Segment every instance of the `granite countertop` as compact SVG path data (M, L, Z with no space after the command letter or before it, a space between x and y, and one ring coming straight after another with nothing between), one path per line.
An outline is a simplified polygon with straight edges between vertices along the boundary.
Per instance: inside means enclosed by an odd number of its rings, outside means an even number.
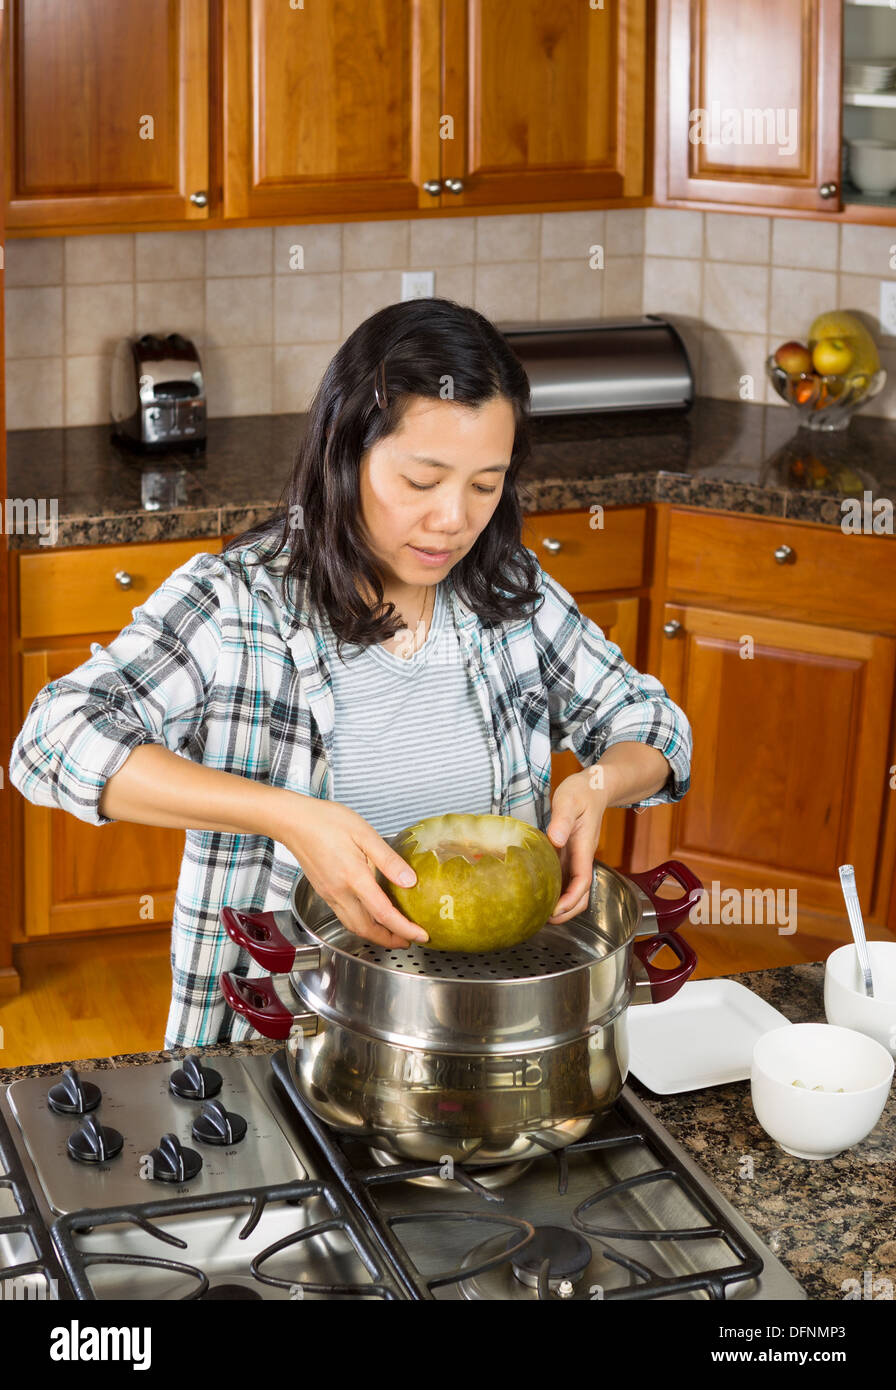
M586 509L594 503L610 506L660 501L743 513L818 522L840 527L842 497L896 500L896 421L856 414L845 431L828 433L799 428L790 408L699 397L689 410L597 413L533 419L533 457L521 475L523 505L527 512ZM7 439L8 496L56 508L56 546L216 537L244 530L276 508L309 419L305 413L211 419L204 453L174 453L152 459L114 443L108 426L92 426L9 432ZM48 529L37 512L21 532L8 535L12 547L37 550Z
M865 1277L893 1279L896 1268L896 1223L893 1216L896 1185L896 1087L890 1094L882 1116L872 1133L857 1146L828 1161L805 1161L786 1154L758 1125L751 1105L749 1080L671 1096L658 1096L630 1076L628 1086L682 1146L794 1276L812 1300L842 1300L855 1279L859 1297L865 1296ZM822 962L730 976L776 1007L791 1022L824 1021ZM85 1070L138 1065L183 1057L185 1049L0 1069L0 1084L27 1076L56 1075L69 1065ZM279 1052L283 1043L261 1040L239 1044L225 1044L201 1049L203 1057Z

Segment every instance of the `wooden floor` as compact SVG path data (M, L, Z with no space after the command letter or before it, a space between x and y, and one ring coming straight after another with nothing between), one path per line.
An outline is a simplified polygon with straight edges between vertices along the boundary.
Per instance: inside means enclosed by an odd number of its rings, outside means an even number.
M20 994L0 999L0 1027L2 1031L1 1067L161 1050L171 995L169 936L163 929L90 940L36 943L18 949L15 962L22 981Z
M162 1049L170 998L169 940L166 932L157 930L101 939L30 944L19 949L16 962L23 983L20 994L0 1000L0 1068L44 1062L66 1061ZM709 978L779 965L824 960L832 949L850 939L847 919L809 919L801 913L799 929L791 936L779 935L775 926L686 926L685 931L700 961L694 978ZM653 961L658 966L674 965L673 954L666 947ZM884 929L869 928L870 939L896 940Z

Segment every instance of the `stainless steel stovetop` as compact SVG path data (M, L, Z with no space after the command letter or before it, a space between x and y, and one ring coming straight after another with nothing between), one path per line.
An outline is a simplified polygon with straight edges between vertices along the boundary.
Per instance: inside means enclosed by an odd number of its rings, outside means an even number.
M64 1105L83 1103L86 1081L100 1089L88 1114L55 1113L47 1099L60 1076L27 1078L0 1089L0 1280L50 1280L57 1269L59 1297L152 1299L213 1298L534 1299L805 1299L802 1288L628 1088L591 1138L533 1163L489 1169L400 1163L330 1131L301 1105L282 1054L203 1059L198 1086L215 1095L175 1096L168 1085L176 1072L181 1090L197 1089L196 1073L182 1061L83 1073L54 1095Z

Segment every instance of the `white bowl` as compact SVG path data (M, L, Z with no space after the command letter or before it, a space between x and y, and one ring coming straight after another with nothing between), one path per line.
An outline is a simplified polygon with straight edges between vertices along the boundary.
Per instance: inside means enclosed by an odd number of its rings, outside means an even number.
M850 943L837 948L828 956L825 967L824 995L825 1015L829 1024L857 1030L878 1042L896 1058L896 942L870 941L868 945L875 997L870 998L865 994L863 978L854 944Z
M857 188L865 194L887 195L896 188L896 144L890 141L869 138L848 140L848 160L850 177Z
M860 1142L873 1130L884 1108L894 1072L894 1059L879 1043L854 1030L825 1024L805 1023L771 1030L758 1039L754 1047L751 1074L751 1099L759 1124L788 1154L807 1159L830 1158ZM804 1083L804 1087L793 1086L795 1079ZM820 1084L824 1091L811 1089Z

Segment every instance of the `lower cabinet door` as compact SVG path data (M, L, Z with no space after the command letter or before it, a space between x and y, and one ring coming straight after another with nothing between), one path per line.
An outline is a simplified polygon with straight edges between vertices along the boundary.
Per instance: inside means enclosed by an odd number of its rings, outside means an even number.
M862 909L885 922L891 884L883 882L879 856L880 828L888 780L896 646L895 638L818 625L667 603L661 616L666 632L659 678L690 719L694 744L690 790L679 804L654 809L640 857L655 862L668 857L684 860L702 880L709 894L718 882L717 904L724 914L723 890L729 887L755 904L758 890L801 908L845 915L838 874L840 864L853 863ZM736 924L730 913L720 923Z
M24 801L24 924L27 937L42 937L123 927L170 924L184 841L184 831L118 822L92 827L60 809L39 807ZM22 680L23 718L39 690L51 681L72 671L90 657L89 646L69 646L22 653Z

